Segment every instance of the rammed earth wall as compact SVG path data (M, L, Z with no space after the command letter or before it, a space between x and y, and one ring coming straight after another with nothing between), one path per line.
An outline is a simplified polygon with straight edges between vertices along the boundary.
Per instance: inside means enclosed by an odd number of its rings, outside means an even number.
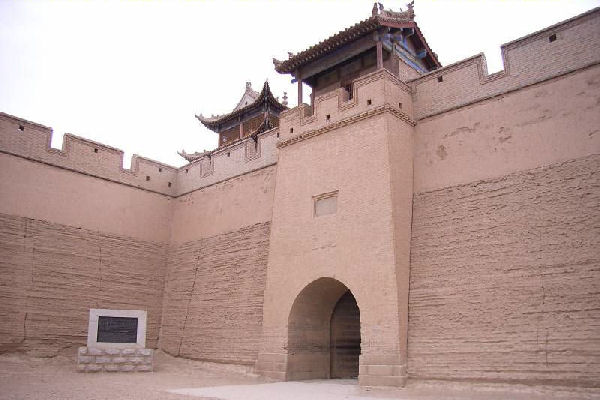
M245 227L235 231L174 246L169 256L169 270L166 285L160 347L171 354L191 358L238 364L253 364L256 360L262 329L262 313L270 229L270 223L266 222Z
M510 174L503 177L417 194L414 200L409 313L409 377L422 378L544 381L548 382L596 386L600 380L600 343L598 336L600 325L600 194L600 154L541 168Z
M80 228L23 217L0 214L0 270L2 278L0 289L0 351L23 350L39 355L50 356L65 348L80 346L86 342L89 308L142 309L148 310L147 343L150 348L157 346L160 325L167 250L167 245Z

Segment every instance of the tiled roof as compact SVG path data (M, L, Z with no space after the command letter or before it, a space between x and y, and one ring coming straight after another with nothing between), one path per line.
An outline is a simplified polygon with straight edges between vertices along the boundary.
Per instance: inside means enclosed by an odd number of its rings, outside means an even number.
M369 18L357 23L350 27L345 29L299 53L294 55L290 52L290 59L283 61L273 59L276 71L280 73L293 73L300 67L312 61L337 49L342 46L378 29L381 27L396 27L394 28L408 27L415 28L417 35L420 39L435 65L439 67L441 65L437 59L437 55L431 51L414 20L414 12L411 6L407 11L401 12L395 12L387 10L381 10L378 14L376 9L373 10L373 15Z
M246 89L246 91L238 104L230 113L208 117L205 117L201 114L195 116L199 121L208 128L212 130L216 129L220 123L228 121L241 115L254 106L268 101L277 111L281 111L287 109L287 107L279 102L273 95L270 89L268 82L265 82L262 91L259 93L252 90L248 83Z

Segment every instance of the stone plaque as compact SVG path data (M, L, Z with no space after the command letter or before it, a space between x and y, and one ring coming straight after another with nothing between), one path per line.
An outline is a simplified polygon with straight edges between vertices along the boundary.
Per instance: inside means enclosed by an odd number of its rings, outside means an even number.
M313 197L314 201L314 216L318 217L331 214L335 214L337 211L337 199L338 191L333 191L335 192L326 193Z
M123 317L99 316L98 319L97 342L110 343L137 343L138 323L138 318L132 317Z
M106 349L145 348L146 338L146 334L147 312L143 310L122 310L100 309L90 309L90 315L88 327L88 332L87 347Z

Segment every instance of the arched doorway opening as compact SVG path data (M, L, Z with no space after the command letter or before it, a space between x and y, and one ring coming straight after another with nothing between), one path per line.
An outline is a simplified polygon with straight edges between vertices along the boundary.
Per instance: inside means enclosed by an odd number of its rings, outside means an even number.
M320 278L307 285L297 296L292 306L288 320L288 345L287 380L296 380L357 377L360 351L360 312L356 301L350 290L342 283L332 278Z

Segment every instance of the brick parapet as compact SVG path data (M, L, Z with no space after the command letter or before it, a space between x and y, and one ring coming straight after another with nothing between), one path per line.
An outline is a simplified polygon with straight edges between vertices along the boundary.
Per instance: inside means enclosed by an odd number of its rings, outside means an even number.
M237 141L213 151L201 158L179 169L177 177L177 196L182 195L249 172L275 164L277 160L276 144L279 134L279 129L275 128L257 135L256 139L249 137Z
M153 350L145 348L139 349L130 348L118 349L103 349L88 347L80 347L78 351L78 360L77 371L82 372L153 372Z
M505 70L488 75L485 55L479 54L450 65L408 82L413 91L415 118L418 120L518 89L600 63L600 8L596 8L584 14L502 45L501 52Z
M64 134L62 149L55 149L51 147L52 129L5 113L0 113L0 152L16 156L84 174L166 195L175 195L176 168L159 162L135 155L132 157L130 170L122 168L124 151L70 134Z
M394 113L409 124L414 125L410 87L386 69L381 69L354 80L352 98L347 100L348 96L344 88L339 88L317 97L314 102L314 111L306 103L280 114L280 148L300 140L343 126L361 119L361 115L369 115L380 109L384 109Z
M175 167L136 155L132 157L130 170L122 167L124 151L110 146L70 134L65 134L61 150L52 148L51 143L53 132L51 128L0 112L0 152L113 182L172 197L177 196L277 163L276 146L278 128L257 135L256 140L250 137L235 142L230 145L211 152L202 158L180 168Z

